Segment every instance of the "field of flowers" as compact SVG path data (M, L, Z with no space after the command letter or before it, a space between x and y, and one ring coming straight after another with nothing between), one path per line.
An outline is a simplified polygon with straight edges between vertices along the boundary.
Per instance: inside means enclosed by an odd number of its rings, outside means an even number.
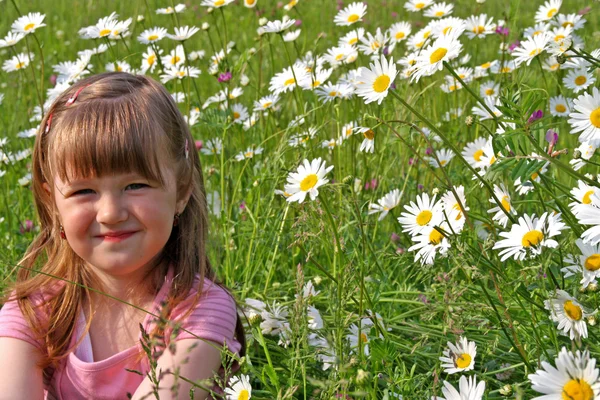
M37 232L28 159L43 115L56 96L82 77L112 69L150 75L167 86L191 127L204 169L211 216L209 256L224 283L234 291L248 319L248 353L226 392L231 399L399 399L557 399L588 400L600 398L600 343L596 312L600 303L600 178L595 150L600 144L600 94L597 83L600 62L598 5L590 0L507 1L493 0L371 0L360 2L336 0L200 0L178 4L164 0L108 2L0 0L4 16L0 23L0 266L1 281L13 279L18 261Z

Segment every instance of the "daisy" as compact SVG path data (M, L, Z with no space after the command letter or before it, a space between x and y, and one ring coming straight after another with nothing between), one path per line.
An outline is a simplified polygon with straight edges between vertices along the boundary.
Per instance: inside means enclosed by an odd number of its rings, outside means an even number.
M577 239L576 244L582 254L578 256L572 255L567 256L565 260L568 265L560 270L565 273L564 277L566 278L577 275L582 274L582 278L579 283L582 284L582 288L587 288L591 283L595 283L600 276L600 245L593 245L585 244L581 239Z
M582 16L574 13L569 15L562 14L558 14L555 19L551 20L550 23L554 26L559 26L564 28L571 27L575 31L581 29L584 25L586 21Z
M513 224L510 232L500 232L498 235L506 239L496 241L493 249L504 249L499 252L502 262L511 257L517 260L523 260L528 256L530 257L541 254L542 248L545 247L554 248L558 246L557 242L551 238L559 234L566 225L558 219L553 218L545 212L540 218L536 218L535 215L530 216L526 214L518 219L518 223Z
M319 68L314 72L305 74L303 80L299 82L299 86L306 90L311 90L317 88L327 81L332 73L334 69L327 69Z
M433 3L433 0L409 0L404 3L404 8L411 12L417 12L421 11L426 8Z
M543 34L548 32L550 28L550 24L542 22L536 24L532 27L529 27L524 30L524 34L523 34L525 38L531 38L538 35Z
M505 229L509 219L506 213L507 212L512 215L517 215L516 210L512 207L510 194L507 189L503 183L501 183L500 186L494 184L494 194L496 198L500 201L502 208L498 205L493 197L489 199L489 203L497 205L486 212L491 213L496 213L492 216L492 220L498 222Z
M556 57L555 56L551 56L542 62L542 66L544 70L545 70L553 72L558 70L561 69L561 64L559 64Z
M452 35L455 37L459 37L465 31L466 27L465 21L463 19L454 17L449 17L433 22L432 31L432 35L437 38L441 36Z
M280 33L294 25L296 21L295 19L290 19L286 14L281 20L269 21L265 25L261 27L265 33Z
M528 65L530 65L531 61L545 50L547 46L549 41L551 40L551 36L545 33L543 34L537 35L530 38L525 41L521 42L520 46L512 52L512 56L515 57L515 62L517 66L518 66L524 62Z
M361 326L363 327L360 330L357 324L352 324L349 329L350 333L346 335L346 339L350 342L350 346L353 352L359 351L359 346L363 346L364 355L369 356L369 338L367 334L370 330L370 327Z
M467 377L463 375L460 377L459 384L459 392L447 381L443 382L444 386L442 389L443 397L437 397L438 400L482 400L485 390L486 383L482 381L477 384L476 377L474 376Z
M469 341L464 337L460 337L458 342L455 344L447 341L448 348L443 353L443 357L438 358L442 363L441 367L444 368L446 373L451 374L472 370L474 368L477 345L473 341Z
M399 22L394 24L389 28L388 33L391 43L395 44L407 39L411 32L411 24L407 22Z
M362 19L365 15L367 10L367 5L362 2L354 2L338 12L334 19L334 23L339 26L349 26L359 21L362 21Z
M338 98L347 98L351 97L354 91L354 88L347 84L343 83L334 84L330 83L327 83L315 89L315 93L320 100L325 103L331 102Z
M488 20L487 14L482 14L477 16L473 15L469 17L465 20L466 35L471 39L476 38L483 38L487 35L494 33L495 27L492 16Z
M452 13L454 6L452 3L448 4L443 2L441 3L435 3L430 6L424 13L425 18L426 17L441 18L449 15Z
M184 27L175 27L174 29L175 33L174 35L170 34L165 35L171 39L177 41L184 41L188 39L200 30L199 28L192 26L193 27L186 26L182 26Z
M299 0L291 0L290 2L283 6L284 10L289 11L295 7L298 3ZM255 3L256 0L254 0Z
M178 4L174 7L170 7L158 9L156 10L156 14L167 14L180 13L184 11L186 7L185 4Z
M181 80L185 77L197 78L201 72L199 68L181 65L179 66L172 66L168 68L165 68L165 74L162 74L160 77L163 84L173 79L177 79Z
M580 169L585 165L586 165L586 161L590 159L594 154L597 146L593 145L591 141L583 141L580 146L574 150L580 153L580 157L572 159L569 163L574 167L572 168L576 171Z
M415 262L421 262L422 265L432 265L434 262L436 254L445 254L451 246L447 238L437 228L433 226L426 226L418 233L414 235L412 239L416 243L407 250L410 251L418 250L415 256ZM448 233L449 228L446 222L443 222L438 228Z
M244 120L245 120L249 117L248 110L244 105L240 104L234 104L231 108L233 119L235 123L242 124Z
M132 71L130 64L125 61L120 60L111 63L107 63L105 67L106 71L130 72Z
M470 210L466 202L466 198L464 192L464 188L462 185L457 187L455 185L454 190L458 196L458 199L457 198L452 190L448 190L442 197L441 201L445 214L446 219L450 227L452 232L456 234L462 232L466 219L464 213ZM461 203L464 208L464 210L461 208ZM460 205L458 200L460 198Z
M536 13L535 18L535 22L539 22L551 20L559 11L562 4L562 0L549 0L539 7Z
M596 360L590 357L587 350L582 353L579 350L574 354L563 346L555 361L556 368L547 362L542 362L542 369L537 371L533 374L527 375L532 384L532 389L544 395L535 398L532 400L544 400L568 398L594 399L600 397L600 382L599 378L600 372L596 367Z
M480 93L481 97L496 97L500 94L499 90L500 88L500 84L493 81L487 81L483 83L482 83L480 87Z
M140 68L142 74L144 74L149 70L153 73L157 63L157 55L154 49L150 46L148 46L146 51L143 55L142 64ZM158 57L162 54L163 50L159 48L159 52Z
M5 61L2 68L6 72L10 72L15 71L26 68L29 64L31 58L32 60L34 56L33 52L28 55L24 53L20 53L10 59Z
M328 140L325 140L321 142L321 147L324 148L328 148L330 151L334 149L334 148L342 143L341 137L338 139L332 138Z
M297 172L290 173L287 178L287 183L284 187L285 192L292 194L287 199L288 202L298 201L298 203L302 203L305 199L306 195L310 195L311 200L315 200L318 195L318 188L330 181L324 176L335 167L333 166L326 167L326 162L321 160L320 157L309 162L306 158L298 168Z
M542 167L536 171L538 172L533 173L529 178L522 181L521 176L516 179L514 184L517 189L517 191L521 196L535 189L533 182L540 183L540 174L544 174L547 170L549 162L547 162L542 165ZM533 151L531 156L533 160L539 159L539 156ZM532 161L527 161L528 165Z
M359 151L363 151L371 153L374 153L374 140L375 132L371 128L365 127L357 127L356 131L363 134L364 138L361 144Z
M360 39L360 44L357 45L358 49L362 51L366 55L370 55L379 54L385 46L389 40L387 31L383 33L380 28L377 28L375 35L370 34L372 33L367 32L365 36Z
M242 399L247 400L251 398L251 394L252 390L249 380L249 375L243 375L233 377L229 383L229 387L225 388L224 392L227 400L240 400Z
M585 225L594 225L588 229L581 235L581 239L586 243L593 245L599 244L600 240L600 208L597 207L600 205L600 193L595 193L590 196L591 204L579 204L574 207L574 215L576 216L579 223Z
M428 159L430 165L435 168L445 167L450 161L454 156L454 153L450 150L444 149L443 149L436 151L439 162L433 157L429 157L425 158Z
M409 235L414 236L420 232L426 227L431 227L440 223L443 218L441 202L435 202L436 198L435 194L430 200L428 193L423 193L422 195L416 197L417 204L411 201L409 205L405 205L405 210L398 219L398 221L403 227L403 232L407 232Z
M345 140L347 139L355 133L356 133L356 129L358 126L356 122L355 121L351 121L343 126L341 130L341 137Z
M573 100L566 98L562 95L558 95L549 99L550 112L552 116L563 117L567 117L572 112L573 108Z
M365 34L365 29L361 27L358 28L349 32L338 40L338 44L340 47L344 45L354 46L355 45L359 42L359 40L363 38Z
M425 44L427 40L432 33L433 24L430 23L419 31L413 35L408 39L407 47L412 50L420 50Z
M139 41L143 44L147 44L154 43L164 38L167 34L167 29L159 27L155 27L146 30L141 33L138 37L138 41Z
M201 6L211 7L216 8L220 8L228 5L234 1L235 0L202 0Z
M309 76L305 69L298 64L295 64L291 67L285 68L282 72L275 74L272 79L271 77L269 90L276 95L290 91L293 91L295 87Z
M566 291L558 289L552 298L544 301L545 308L551 312L551 318L554 322L558 322L557 329L562 331L563 334L569 336L571 340L578 338L587 338L587 326L585 320L590 314L586 312L576 299L570 296Z
M210 139L205 142L203 147L200 150L202 154L211 155L217 155L221 153L223 143L221 139L217 137L216 138Z
M462 45L454 35L438 37L433 44L429 46L423 51L421 55L417 57L417 62L415 66L416 71L413 74L411 80L415 80L417 81L423 76L427 76L431 75L437 71L443 69L443 62L452 60L458 56L462 50Z
M576 93L586 89L596 81L595 76L589 73L586 67L581 68L569 70L568 74L563 78L563 84L568 88L572 90Z
M0 39L0 48L9 47L13 46L26 36L22 33L18 33L8 32L7 36L4 37L4 39Z
M243 129L246 131L253 127L255 125L259 118L259 115L256 113L254 113L247 118L247 119L243 121Z
M297 147L299 146L306 147L306 143L311 139L314 138L317 133L317 129L314 127L310 127L307 131L300 133L296 135L292 136L288 142L289 145L293 147Z
M570 193L575 199L575 201L569 204L573 212L576 213L575 207L580 204L592 204L592 195L596 192L598 188L587 184L579 179L578 181L578 186L572 189Z
M273 108L279 100L279 96L275 94L273 95L268 95L254 102L254 111L262 111Z
M317 330L322 329L324 325L323 320L318 309L313 306L308 306L307 309L307 324L309 329L313 330Z
M186 60L183 45L178 45L175 49L170 52L170 54L161 58L163 65L167 68L174 67L178 67L182 65Z
M492 112L492 114L489 113L487 109L486 109L481 106L476 106L472 107L472 113L480 117L481 121L494 118L494 116L497 117L503 116L502 115L501 111L496 107L501 104L499 98L489 97L484 97L484 101L487 106Z
M38 12L30 13L26 15L19 17L11 26L11 31L14 33L21 33L25 35L35 32L36 29L46 26L44 22L45 15Z
M492 65L490 69L492 74L496 74L500 73L504 74L513 72L514 70L518 68L519 65L516 64L515 60L507 60L502 63L498 62Z
M262 153L264 149L261 147L253 148L255 147L248 147L246 150L239 153L235 156L236 161L242 161L245 159L250 159L254 157L254 155L261 154L263 154Z
M597 146L600 144L600 94L597 88L593 87L592 94L585 93L574 100L573 112L569 114L570 119L568 121L572 128L571 134L581 132L579 138L579 142L590 141L592 145Z
M369 209L368 214L381 213L378 219L380 222L388 213L392 209L399 205L401 194L399 189L394 189L383 197L377 201L378 204L369 203Z
M397 71L392 57L389 61L383 56L381 56L380 60L375 60L370 64L370 68L362 68L359 79L363 82L357 85L356 94L360 97L364 98L366 104L376 101L379 105L387 95L389 89L397 75Z

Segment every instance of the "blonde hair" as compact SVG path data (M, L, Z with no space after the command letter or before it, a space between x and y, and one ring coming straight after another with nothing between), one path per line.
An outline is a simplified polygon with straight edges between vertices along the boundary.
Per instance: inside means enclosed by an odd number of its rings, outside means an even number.
M39 338L43 339L47 352L39 366L43 369L59 367L59 362L71 351L68 347L84 297L90 299L90 287L105 291L100 281L60 235L58 212L54 200L54 178L58 177L64 182L81 177L98 176L134 172L165 185L160 167L167 160L177 176L177 200L190 191L191 196L156 265L162 267L151 269L144 280L148 285L148 293L139 293L140 297L157 293L163 283L169 263L174 266L174 278L166 300L169 310L186 298L193 285L196 274L200 275L200 286L196 299L202 294L202 283L204 278L215 280L214 274L206 254L208 215L201 165L187 124L167 90L160 84L148 77L119 72L111 72L92 76L76 83L57 98L42 121L36 138L32 159L32 190L41 229L18 264L24 268L19 268L16 281L5 293L15 292L15 297L28 323ZM42 287L48 321L39 321L35 313L32 298ZM242 324L238 317L237 338L242 344L242 354L245 346ZM67 284L59 285L50 274L85 286ZM150 336L163 334L159 323ZM42 186L48 181L52 189L50 194ZM86 326L87 331L92 320L89 314ZM37 265L42 273L32 273ZM137 288L131 288L133 297ZM2 302L9 298L6 293ZM75 96L77 101L69 102Z

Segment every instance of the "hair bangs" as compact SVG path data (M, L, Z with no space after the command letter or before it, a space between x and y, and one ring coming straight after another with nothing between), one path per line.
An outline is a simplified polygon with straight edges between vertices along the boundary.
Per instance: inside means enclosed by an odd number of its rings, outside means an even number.
M136 173L165 187L164 179L160 167L167 164L166 160L160 160L168 155L166 135L160 123L153 114L143 112L131 97L125 96L107 101L92 101L77 106L63 114L53 129L49 152L52 156L50 162L52 175L57 176L64 182L70 182L75 179L108 176L123 173Z

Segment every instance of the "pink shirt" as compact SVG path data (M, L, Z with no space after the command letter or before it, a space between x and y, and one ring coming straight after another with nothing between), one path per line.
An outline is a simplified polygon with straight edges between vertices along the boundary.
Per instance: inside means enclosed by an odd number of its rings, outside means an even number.
M138 352L142 350L139 333L137 345L114 355L102 361L94 362L90 338L88 333L74 352L70 353L61 363L61 367L56 370L49 385L45 387L45 399L66 399L70 400L85 399L125 399L128 392L133 395L149 370L149 364L146 356L139 362L135 363ZM221 345L225 342L231 352L238 353L241 346L234 336L236 321L236 306L234 301L225 290L205 278L203 286L204 293L200 298L194 310L185 320L181 321L181 327L193 333L199 337ZM0 337L11 337L26 341L43 351L43 342L35 339L20 310L16 301L9 301L0 310ZM170 319L174 321L187 311L198 288L199 277L198 275L187 299L176 306L171 313ZM157 315L161 300L165 299L172 281L174 271L170 268L163 284L155 299L151 311ZM81 337L86 323L82 312L76 324L76 335L72 336L70 346L76 343L75 336ZM145 331L150 332L153 326L153 315L147 314L143 324ZM182 330L178 335L176 340L194 338L194 336ZM124 370L125 368L140 371L144 376Z

